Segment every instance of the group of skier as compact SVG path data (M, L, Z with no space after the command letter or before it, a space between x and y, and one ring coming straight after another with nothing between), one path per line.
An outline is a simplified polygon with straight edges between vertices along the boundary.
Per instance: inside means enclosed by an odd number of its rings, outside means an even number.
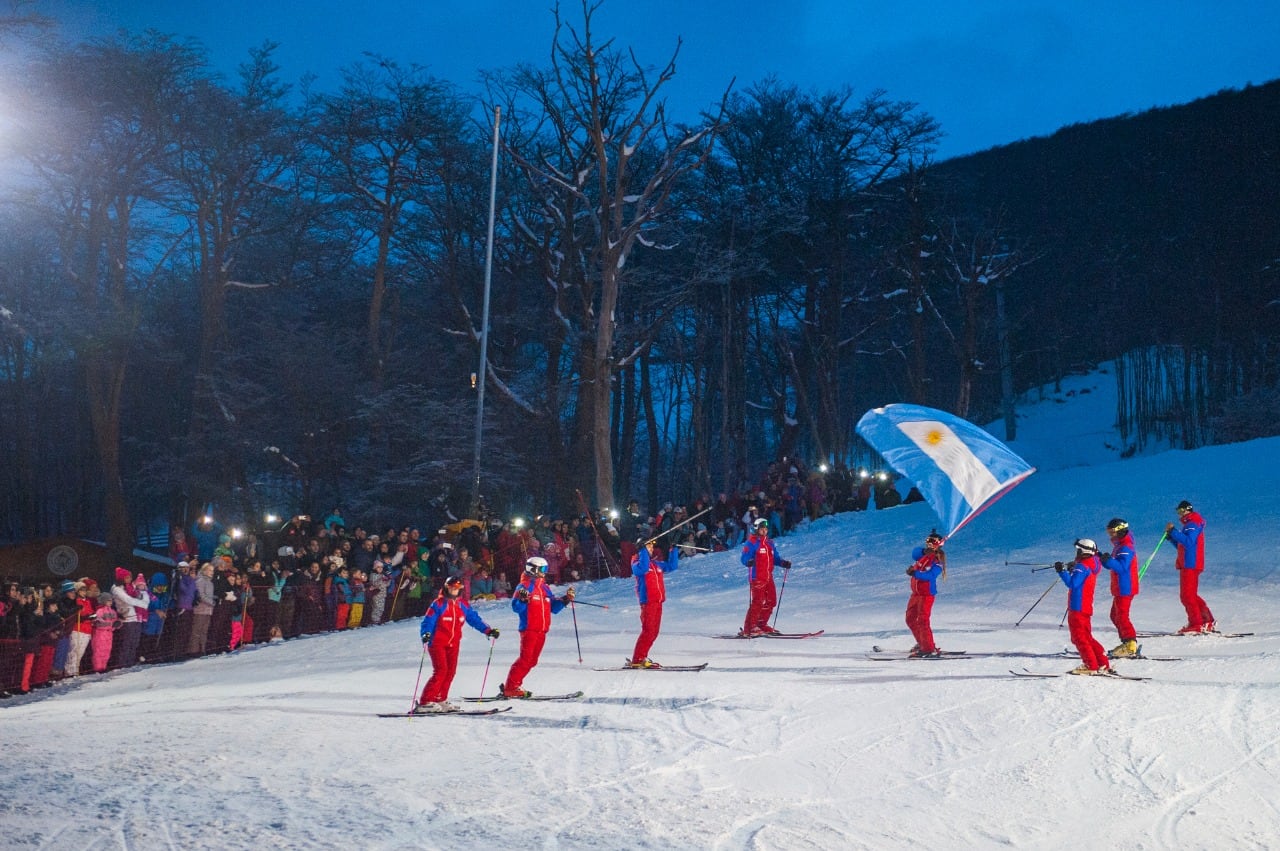
M1116 516L1105 525L1111 547L1104 551L1089 537L1075 540L1075 558L1070 562L1057 562L1052 565L1068 589L1066 618L1072 641L1083 663L1069 673L1080 675L1111 674L1110 659L1137 657L1138 653L1137 633L1130 616L1133 598L1139 593L1140 573L1135 544L1127 521ZM1217 631L1214 616L1198 592L1199 578L1204 569L1204 519L1186 499L1175 506L1180 523L1166 525L1165 536L1177 545L1176 567L1180 577L1180 600L1186 610L1188 621L1177 634L1197 634ZM910 650L913 657L932 657L941 655L932 636L930 617L939 577L945 575L945 554L942 549L943 537L931 530L923 546L912 551L913 562L905 571L911 578L911 595L905 618L917 644ZM1103 568L1110 572L1111 618L1121 642L1109 651L1092 636L1092 622L1096 581Z
M1140 573L1134 540L1127 521L1116 516L1105 525L1111 548L1104 552L1091 538L1076 539L1074 560L1052 564L1068 591L1066 617L1072 641L1083 663L1069 673L1081 675L1112 674L1110 659L1135 657L1138 653L1137 634L1130 616L1132 601L1139 591ZM494 640L500 635L461 596L463 579L450 576L422 620L420 630L425 652L431 656L433 671L413 710L420 714L458 711L446 698L456 670L462 627L466 623ZM574 587L558 597L546 582L547 560L536 556L528 558L510 604L519 617L520 651L499 688L499 697L518 699L532 696L523 687L524 677L537 665L553 616L575 600ZM638 541L630 563L640 607L640 632L627 666L642 669L662 667L647 656L660 631L665 598L665 575L680 568L677 546L663 559L654 539ZM751 638L778 633L769 622L778 600L774 568L790 569L792 562L779 556L766 518L759 518L741 549L740 561L748 570L750 601L739 637ZM1177 545L1176 565L1180 575L1180 598L1189 620L1178 634L1215 632L1215 618L1198 592L1199 578L1204 569L1204 519L1185 499L1176 506L1179 524L1169 523L1164 534ZM911 589L905 620L915 640L911 657L940 657L930 624L933 604L946 569L945 538L932 529L922 545L913 549L907 570ZM1095 584L1103 568L1110 572L1111 618L1121 642L1108 652L1091 634Z

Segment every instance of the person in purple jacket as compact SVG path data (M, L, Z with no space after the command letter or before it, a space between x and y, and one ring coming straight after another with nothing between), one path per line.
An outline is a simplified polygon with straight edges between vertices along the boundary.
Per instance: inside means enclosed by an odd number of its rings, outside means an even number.
M161 657L169 660L177 658L185 654L190 638L197 587L194 567L188 562L183 561L178 563L175 573L174 585L170 590L173 597L173 608L162 634L163 640Z
M1198 594L1198 585L1205 566L1204 545L1205 521L1188 500L1182 500L1175 508L1180 520L1180 528L1171 523L1166 525L1166 535L1178 546L1175 565L1179 572L1180 584L1180 600L1187 614L1188 623L1177 632L1181 634L1210 633L1216 631L1216 621L1207 604Z
M649 659L648 654L660 631L665 593L664 574L678 570L678 548L673 546L666 562L654 558L658 553L655 541L637 541L637 554L631 557L631 568L636 584L636 591L640 604L640 616L641 630L636 642L629 665L636 668L656 668L661 666Z
M911 595L906 612L905 620L917 643L910 653L912 657L936 657L941 655L935 643L931 628L931 612L937 593L937 580L945 571L945 554L942 549L944 538L935 530L931 530L923 547L916 547L912 552L913 563L906 568L906 574L910 577Z

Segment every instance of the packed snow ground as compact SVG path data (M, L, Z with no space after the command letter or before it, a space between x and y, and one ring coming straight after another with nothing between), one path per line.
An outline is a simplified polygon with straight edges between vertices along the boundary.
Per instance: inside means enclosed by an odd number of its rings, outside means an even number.
M912 643L903 623L909 553L936 521L924 504L826 518L778 541L779 551L793 561L776 624L786 630L827 629L812 641L716 640L739 627L747 600L742 570L734 553L692 558L669 577L663 631L651 655L666 664L709 662L705 672L595 672L630 655L638 612L629 579L581 586L581 598L610 608L576 607L578 647L570 611L558 616L540 664L525 682L535 692L586 691L584 700L566 703L520 703L500 717L376 718L374 713L409 709L421 661L416 622L302 639L225 656L77 680L0 706L0 844L8 848L91 849L369 848L374 849L560 849L1135 848L1274 848L1280 841L1280 629L1276 627L1280 438L1113 462L1118 444L1107 428L1065 396L1027 411L1017 448L1042 469L949 542L949 572L932 618L943 649L1026 654L947 661L870 661L872 645L904 650ZM1069 559L1075 537L1105 538L1105 521L1118 514L1130 520L1144 561L1183 497L1207 518L1207 570L1201 587L1223 630L1256 633L1248 637L1145 638L1144 652L1182 661L1120 661L1115 666L1150 682L1098 678L1016 679L1009 668L1062 672L1078 663L1065 655L1064 588L1056 587L1018 628L1013 625L1057 579L1007 562ZM1139 630L1173 630L1184 623L1168 544L1155 557L1132 612ZM485 619L506 631L495 646L485 691L495 690L516 652L515 616L502 602L480 604ZM485 678L490 642L468 630L452 697L477 694ZM1108 648L1116 644L1105 583L1100 582L1094 631Z

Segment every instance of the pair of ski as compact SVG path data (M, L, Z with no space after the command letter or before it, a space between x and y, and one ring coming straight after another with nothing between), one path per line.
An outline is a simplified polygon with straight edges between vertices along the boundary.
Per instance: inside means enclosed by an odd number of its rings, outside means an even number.
M770 633L748 634L743 633L715 635L713 638L720 639L735 639L750 640L759 638L776 639L791 639L791 640L812 638L820 636L824 634L825 630L817 630L817 631L802 633Z
M475 710L461 709L440 712L424 713L379 713L377 717L406 717L411 718L441 716L492 716L510 711L512 707L506 706ZM501 695L489 697L469 697L463 699L467 702L474 703L505 702L518 700L529 701L566 701L579 699L584 696L584 692L579 691L573 693L546 695L536 695L520 698L509 698Z
M874 655L868 654L865 658L874 661L939 661L977 658L976 656L970 655L965 651L939 651L935 654L927 655L911 655L909 651L898 651L873 645L872 652L880 655Z
M1234 633L1220 632L1215 630L1210 632L1185 633L1177 632L1138 632L1136 637L1145 638L1163 637L1210 636L1221 638L1239 638L1252 636L1256 633L1250 632L1238 632Z
M670 666L666 665L647 667L635 666L627 664L618 667L600 668L593 668L594 671L635 671L658 672L696 672L704 670L708 666L708 662L695 665L674 665Z
M1034 672L1024 668L1020 671L1010 669L1009 673L1016 677L1023 678L1056 678L1064 676L1072 676L1069 672L1060 673L1050 672ZM1134 681L1146 681L1150 679L1149 677L1142 677L1123 674L1113 671L1109 673L1092 675L1105 679L1118 679Z

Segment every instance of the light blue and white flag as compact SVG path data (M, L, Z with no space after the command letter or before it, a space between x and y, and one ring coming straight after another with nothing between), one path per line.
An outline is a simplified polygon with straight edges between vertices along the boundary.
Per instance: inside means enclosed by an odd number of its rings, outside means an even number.
M856 430L897 472L914 483L948 529L948 538L984 509L1036 470L987 432L969 422L939 410L911 404L892 404L868 411L857 424Z

